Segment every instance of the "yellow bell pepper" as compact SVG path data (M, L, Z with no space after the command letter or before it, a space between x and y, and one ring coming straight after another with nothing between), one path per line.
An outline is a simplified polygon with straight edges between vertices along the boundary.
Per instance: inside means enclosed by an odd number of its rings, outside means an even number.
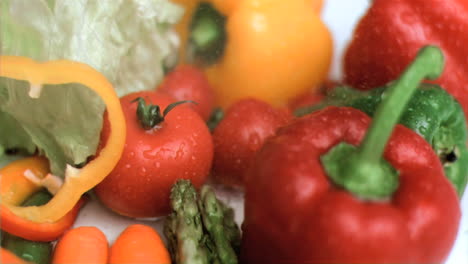
M122 153L125 141L126 128L124 117L119 100L112 86L104 76L86 64L71 61L63 60L40 63L25 57L11 56L0 56L0 77L4 77L29 82L31 86L30 95L39 95L41 87L45 84L50 84L54 85L70 83L79 83L89 88L102 98L107 108L108 118L110 123L111 133L105 146L96 157L81 169L67 167L64 183L51 200L46 205L22 207L1 200L2 210L7 210L20 218L30 221L44 223L56 222L71 210L85 192L91 189L105 178L118 162Z
M323 4L323 0L203 0L174 0L186 7L186 13L176 29L180 35L182 43L189 43L193 39L195 30L193 26L197 6L201 3L208 3L225 18L224 30L225 40L220 56L215 63L208 65L205 69L206 74L215 91L217 102L221 107L225 108L238 99L250 96L265 100L276 106L283 106L291 99L316 87L325 80L328 74L331 62L333 47L331 34L320 18L320 12ZM193 50L183 45L181 51L181 58L187 58Z

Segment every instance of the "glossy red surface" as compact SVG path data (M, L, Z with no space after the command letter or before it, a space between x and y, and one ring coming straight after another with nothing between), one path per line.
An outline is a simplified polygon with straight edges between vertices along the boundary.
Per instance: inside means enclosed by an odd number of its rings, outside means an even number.
M418 135L405 127L397 125L387 146L384 155L385 159L399 171L399 188L389 199L384 201L363 201L335 185L328 179L319 158L335 145L343 141L356 146L362 139L370 122L369 117L356 109L331 107L304 117L279 130L276 136L270 138L259 152L246 181L245 213L241 257L243 263L441 263L446 259L455 241L461 215L459 202L455 190L444 176L442 166L428 143Z
M160 105L162 110L175 101L172 97L152 92L139 92L122 97L121 101L127 123L127 137L122 158L114 169L95 189L96 193L101 201L108 207L120 214L135 217L150 217L161 216L169 213L169 196L171 187L178 178L190 179L195 186L199 187L207 179L213 156L213 146L211 134L201 117L186 104L179 105L169 112L164 121L150 130L145 130L141 127L136 115L137 102L131 102L138 97L142 97L149 103ZM105 139L109 129L105 122L101 137Z

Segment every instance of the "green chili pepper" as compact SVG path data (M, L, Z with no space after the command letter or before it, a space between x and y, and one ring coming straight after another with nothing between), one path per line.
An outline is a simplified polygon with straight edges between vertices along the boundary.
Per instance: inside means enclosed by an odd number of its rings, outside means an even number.
M51 262L52 248L53 248L52 243L48 242L39 242L27 240L7 233L3 232L2 246L10 251L19 257L27 261L38 264L48 264ZM22 206L34 206L46 204L53 196L44 189L43 189L29 197L25 202L23 202Z
M453 183L460 198L466 188L468 177L468 150L466 145L467 139L467 127L464 114L460 105L454 98L438 85L422 83L408 104L405 111L400 118L399 123L413 130L426 139L438 155L444 167L446 177ZM360 110L371 116L375 114L377 107L385 96L390 83L386 85L369 91L362 91L354 89L348 86L337 86L328 93L325 100L319 104L298 109L295 113L298 117L330 105L341 106L349 106Z

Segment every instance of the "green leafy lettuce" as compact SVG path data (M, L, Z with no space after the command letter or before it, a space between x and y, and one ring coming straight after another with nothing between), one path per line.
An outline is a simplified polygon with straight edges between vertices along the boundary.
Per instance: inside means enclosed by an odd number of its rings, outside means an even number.
M160 81L164 74L164 69L174 62L176 52L177 38L171 27L181 17L182 9L167 0L0 0L0 54L27 56L39 61L67 59L86 63L101 72L113 85L119 97L134 91L153 89ZM90 90L77 84L69 84L57 86L45 85L39 98L32 98L28 96L29 83L0 77L0 159L4 150L11 148L21 149L29 154L37 151L49 157L53 174L63 176L65 164L78 165L86 161L88 157L94 155L96 151L102 126L102 116L105 107L101 99Z

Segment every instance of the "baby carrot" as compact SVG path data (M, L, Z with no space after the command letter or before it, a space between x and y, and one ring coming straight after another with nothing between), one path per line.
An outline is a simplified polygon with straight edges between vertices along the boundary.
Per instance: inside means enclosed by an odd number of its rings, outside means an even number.
M105 264L107 263L109 247L108 242L102 231L95 227L87 226L82 226L67 231L58 242L54 250L52 262L54 264L92 264Z
M0 263L11 264L24 264L29 263L15 255L11 252L3 248L1 248L0 251Z
M110 250L109 264L122 264L126 263L139 264L145 263L170 264L171 262L169 253L159 235L152 227L139 224L135 224L129 226L121 233L112 246Z

